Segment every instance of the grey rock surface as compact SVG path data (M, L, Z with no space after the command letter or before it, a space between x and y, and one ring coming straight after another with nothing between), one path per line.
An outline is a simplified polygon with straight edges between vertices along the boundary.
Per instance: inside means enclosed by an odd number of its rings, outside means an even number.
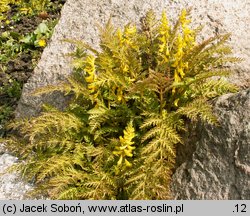
M245 59L245 61L237 65L236 70L236 74L230 79L234 82L245 87L249 86L250 77L249 73L250 67L250 24L250 0L204 0L200 1L194 0L125 0L68 0L64 6L61 13L61 18L56 27L50 43L45 49L32 77L24 87L22 95L16 114L17 117L28 117L40 113L42 103L49 103L62 109L67 101L62 95L58 93L37 97L30 96L32 92L39 87L58 83L71 73L70 58L66 55L73 50L73 45L62 41L62 39L80 39L85 41L96 47L98 43L98 29L97 24L104 25L111 15L113 22L116 26L124 25L129 22L138 22L140 18L151 8L160 16L161 12L165 9L170 19L175 18L182 8L192 7L192 18L194 26L205 25L201 37L206 38L218 33L232 32L230 43L233 47L236 55Z
M237 200L250 199L250 112L250 88L237 94L230 94L222 96L216 101L214 110L219 119L221 126L217 127L205 124L198 125L196 133L199 134L198 141L194 144L195 148L191 156L176 171L173 177L172 187L172 191L174 199L232 199ZM186 145L192 145L191 142Z
M17 158L6 153L0 153L0 200L20 200L25 199L25 193L30 190L32 186L23 182L18 174L14 172L9 173L7 172L6 174L6 170L10 167L17 162ZM0 143L0 148L4 149L2 143Z

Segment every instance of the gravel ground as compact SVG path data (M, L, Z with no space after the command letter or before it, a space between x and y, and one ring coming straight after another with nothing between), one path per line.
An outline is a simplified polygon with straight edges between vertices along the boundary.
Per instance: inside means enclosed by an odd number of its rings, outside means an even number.
M12 156L7 153L4 153L3 143L2 145L0 142L0 200L20 200L25 199L25 194L30 188L31 190L31 185L26 184L20 180L20 176L18 174L14 173L5 173L8 168L12 165L17 162L17 158Z

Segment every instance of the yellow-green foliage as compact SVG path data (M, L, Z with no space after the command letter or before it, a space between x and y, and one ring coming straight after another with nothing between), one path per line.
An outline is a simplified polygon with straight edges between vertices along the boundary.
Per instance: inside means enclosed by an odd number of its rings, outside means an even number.
M10 9L10 5L13 4L18 4L22 1L20 0L0 0L0 11L1 13L4 12L8 11Z
M22 13L26 15L28 14L32 14L32 13L44 11L50 2L50 0L0 0L0 21L5 19L4 14L5 13L9 11L12 5L14 5L18 6L18 10Z
M181 133L185 132L185 122L190 118L193 122L199 118L210 123L217 123L210 104L209 100L228 92L234 92L238 89L221 77L229 74L228 63L240 60L230 56L231 50L225 43L230 35L221 35L210 38L198 44L195 39L198 31L189 28L188 11L183 10L174 26L171 26L164 12L160 21L156 20L154 12L150 11L141 20L141 28L137 29L135 25L129 24L122 29L115 29L110 22L100 31L100 50L95 50L85 43L78 41L70 41L78 47L73 55L74 59L75 73L69 77L68 82L55 86L49 86L39 90L34 94L41 94L56 91L61 91L74 96L70 104L64 112L48 106L40 116L24 121L15 122L12 126L22 134L9 140L9 148L17 152L24 161L22 166L23 175L29 180L35 180L36 192L43 193L54 199L170 199L169 186L176 155L175 148L177 144L182 143Z

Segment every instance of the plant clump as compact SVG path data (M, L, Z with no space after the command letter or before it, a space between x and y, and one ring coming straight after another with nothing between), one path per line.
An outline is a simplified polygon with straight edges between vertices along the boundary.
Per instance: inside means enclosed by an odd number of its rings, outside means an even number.
M100 29L100 50L96 50L84 42L80 41L67 40L76 45L76 51L72 54L75 71L66 82L53 86L49 86L37 90L34 94L38 95L55 91L60 91L73 96L66 110L62 111L48 105L44 106L44 111L40 116L29 119L14 122L11 127L18 131L19 135L10 137L7 141L9 149L16 153L24 162L17 166L27 180L34 181L36 187L34 193L46 195L53 199L170 199L169 188L176 157L176 145L183 143L182 136L186 129L186 124L195 122L199 118L211 124L218 124L217 120L212 111L211 99L228 92L237 92L237 87L227 82L223 77L230 74L229 63L240 61L232 55L231 48L226 45L229 35L217 35L197 44L198 29L190 29L189 11L183 9L178 19L173 26L163 11L161 19L157 20L154 11L149 11L141 20L140 29L130 23L122 29L115 29L110 20L105 27Z

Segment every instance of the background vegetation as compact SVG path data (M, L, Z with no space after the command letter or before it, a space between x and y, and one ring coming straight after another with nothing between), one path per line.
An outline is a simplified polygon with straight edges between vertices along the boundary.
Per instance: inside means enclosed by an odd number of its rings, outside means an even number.
M52 0L0 0L0 81L0 137L3 136L6 131L5 124L9 122L13 117L13 111L15 110L17 102L20 97L23 84L25 83L30 76L44 48L48 43L55 25L58 19L60 10L64 2L60 0L50 1Z

